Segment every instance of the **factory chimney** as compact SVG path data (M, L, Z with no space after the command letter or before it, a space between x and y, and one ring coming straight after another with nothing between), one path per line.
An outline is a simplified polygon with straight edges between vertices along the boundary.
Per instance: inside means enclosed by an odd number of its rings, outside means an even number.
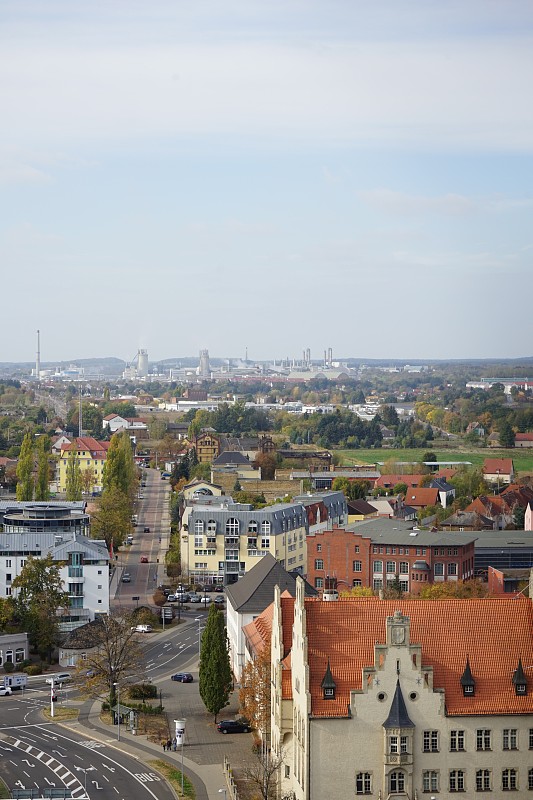
M37 330L37 349L36 358L35 375L37 382L40 378L40 372L41 368L40 361L40 330Z

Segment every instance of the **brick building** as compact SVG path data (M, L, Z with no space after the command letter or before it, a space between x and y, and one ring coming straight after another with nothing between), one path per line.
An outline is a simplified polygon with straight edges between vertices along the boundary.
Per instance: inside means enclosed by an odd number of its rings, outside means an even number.
M370 588L378 590L391 584L398 575L403 591L415 594L425 585L446 581L466 580L474 577L474 546L477 536L472 534L435 532L414 530L412 524L403 524L398 520L371 519L355 525L308 533L307 542L307 581L320 591L333 582L340 591L356 587Z

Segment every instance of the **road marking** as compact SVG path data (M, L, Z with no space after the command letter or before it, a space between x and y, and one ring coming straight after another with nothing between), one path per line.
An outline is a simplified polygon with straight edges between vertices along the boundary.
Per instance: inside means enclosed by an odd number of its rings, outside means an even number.
M106 746L102 743L97 741L91 740L85 740L78 743L85 747L89 749L92 749L103 748Z

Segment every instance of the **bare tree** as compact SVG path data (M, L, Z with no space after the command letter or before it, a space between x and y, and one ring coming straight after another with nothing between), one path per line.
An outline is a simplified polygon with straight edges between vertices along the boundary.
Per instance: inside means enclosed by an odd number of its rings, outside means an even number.
M280 778L280 772L281 768L284 763L284 752L282 751L280 755L276 755L273 751L262 748L255 753L255 759L243 767L242 773L244 777L259 793L262 800L277 800L279 794Z

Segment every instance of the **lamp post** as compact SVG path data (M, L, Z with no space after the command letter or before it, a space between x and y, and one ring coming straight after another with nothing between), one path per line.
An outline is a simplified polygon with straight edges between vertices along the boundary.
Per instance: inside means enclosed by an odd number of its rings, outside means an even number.
M195 621L198 622L198 659L200 662L201 654L201 626L202 618L195 618Z
M117 707L118 711L117 716L117 741L120 741L120 687L118 682L114 682L112 686L116 687L117 703Z
M77 771L82 771L84 774L84 793L86 798L87 796L87 772L90 771L95 771L97 767L91 766L87 768L79 767L76 766L75 769Z
M53 719L54 716L54 697L55 693L54 688L55 687L54 682L54 678L51 678L50 681L51 690L50 691L50 714Z
M181 792L182 798L184 795L184 759L183 750L184 746L185 726L185 719L179 720L174 720L175 726L175 734L177 745L181 745Z
M223 793L224 795L224 800L226 800L227 794L227 790L224 788L219 788L218 791L218 793Z

